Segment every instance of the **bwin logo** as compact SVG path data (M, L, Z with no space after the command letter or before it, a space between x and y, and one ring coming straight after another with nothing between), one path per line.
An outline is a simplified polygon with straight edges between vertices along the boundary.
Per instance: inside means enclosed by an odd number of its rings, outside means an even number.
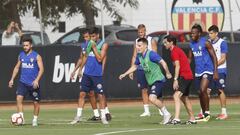
M195 57L202 56L202 52L200 51L195 51L197 52L193 52L193 53Z
M58 56L55 56L54 68L53 77L52 81L55 83L60 83L63 79L65 76L65 82L68 83L71 81L72 82L76 82L77 80L77 76L78 70L77 70L73 80L71 80L71 74L73 71L75 67L75 63L65 63L67 64L60 63L60 55L56 55ZM80 80L79 81L80 83Z

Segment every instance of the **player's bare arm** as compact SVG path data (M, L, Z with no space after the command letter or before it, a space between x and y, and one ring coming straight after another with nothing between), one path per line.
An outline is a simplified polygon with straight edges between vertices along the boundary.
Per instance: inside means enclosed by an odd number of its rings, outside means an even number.
M107 43L104 43L100 54L98 52L95 44L92 45L92 48L96 58L98 62L102 62L104 59L107 53L108 45Z
M161 64L164 69L165 70L167 79L171 79L172 77L172 76L165 61L162 59L161 59L159 63Z
M11 87L12 89L12 87L14 84L14 80L17 75L19 71L20 65L21 67L21 62L19 58L18 59L18 60L15 66L10 80L8 85L10 89Z
M133 48L133 53L131 61L131 66L136 65L134 64L135 62L137 53L136 50L136 45L134 43ZM130 73L129 76L130 79L133 80L133 73Z
M177 61L174 61L175 69L174 80L173 84L173 88L174 90L178 90L179 86L178 84L178 80L177 80L179 76L180 64L179 60L175 60Z
M208 49L208 51L212 59L214 66L214 70L213 79L216 80L218 79L218 70L217 72L218 63L216 55L214 50L210 42L207 41L205 44L207 49Z
M82 74L82 70L86 63L87 59L88 56L85 54L83 55L82 56L82 61L79 68L78 72L78 76L79 78L82 77L83 73Z
M193 55L191 48L190 48L188 52L188 57L187 55L189 63L191 63Z
M226 53L221 53L221 57L218 62L218 66L219 66L225 63L227 55Z
M107 56L106 55L102 63L102 72L104 75L104 71L106 64Z
M79 70L80 64L81 66L83 56L82 52L80 52L80 56L78 60L72 73L71 74L71 79L74 79L75 74L77 70L78 68Z
M120 81L121 80L126 76L131 73L132 73L137 70L137 65L133 64L135 65L133 65L124 73L119 76Z
M39 87L39 82L44 72L44 68L42 58L39 54L37 57L37 62L39 69L39 70L38 74L36 78L33 82L33 88L35 88L35 89Z

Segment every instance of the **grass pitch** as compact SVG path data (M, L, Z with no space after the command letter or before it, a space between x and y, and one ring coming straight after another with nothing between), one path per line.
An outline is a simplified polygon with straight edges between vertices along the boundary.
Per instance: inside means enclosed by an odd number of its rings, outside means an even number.
M150 107L152 116L144 118L139 117L143 110L141 104L137 105L131 105L132 104L125 106L110 106L110 110L113 118L109 125L103 125L99 122L90 122L86 120L93 115L90 107L86 107L83 112L83 121L75 125L70 125L69 123L73 118L76 112L76 108L66 107L66 108L61 106L60 108L46 108L42 107L39 119L39 127L31 127L32 113L32 108L27 108L24 113L25 117L26 125L22 126L14 126L10 124L10 118L11 114L15 112L15 108L9 108L1 109L0 114L0 135L77 135L130 135L160 135L158 134L167 135L240 135L240 108L238 103L234 104L228 105L228 109L229 119L225 120L215 120L216 116L220 111L219 105L211 105L211 113L212 117L209 122L200 122L196 125L160 125L159 123L163 118L158 114L158 110L153 106ZM181 119L183 123L187 120L187 116L184 108L182 107ZM168 110L174 115L174 109L173 105L167 105ZM195 115L199 110L199 105L194 105Z

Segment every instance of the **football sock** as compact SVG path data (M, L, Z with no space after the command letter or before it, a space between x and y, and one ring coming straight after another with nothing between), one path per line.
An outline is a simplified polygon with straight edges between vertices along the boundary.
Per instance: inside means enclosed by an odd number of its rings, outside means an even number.
M105 107L105 109L106 113L110 113L108 107Z
M80 108L77 108L77 117L81 117L82 115L82 110L84 109Z
M222 114L223 114L227 115L226 108L221 108L222 112Z
M100 115L98 109L94 109L93 111L94 113L95 118L96 117L100 117Z
M100 112L101 110L101 117L102 119L106 119L106 115L105 117L106 112L105 109L101 109Z
M205 114L210 114L210 111L205 111Z
M34 115L33 118L35 120L39 119L38 118L38 116Z
M170 115L170 114L164 105L161 109L161 110L163 114L164 115Z
M144 112L146 113L150 113L149 109L149 105L148 104L144 104Z

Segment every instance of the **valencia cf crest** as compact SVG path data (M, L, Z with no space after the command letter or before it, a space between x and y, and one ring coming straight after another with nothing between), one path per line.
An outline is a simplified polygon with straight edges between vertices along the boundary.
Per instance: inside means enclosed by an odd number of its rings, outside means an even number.
M199 46L199 50L202 50L202 48L203 47Z
M30 58L30 59L31 64L34 60L34 58Z
M218 26L220 30L223 28L225 12L224 11L224 6L222 0L174 0L172 5L171 12L171 16L173 28L175 30L184 30L189 31L193 25L197 23L201 25L203 29L203 31L207 31L208 28L213 24Z

